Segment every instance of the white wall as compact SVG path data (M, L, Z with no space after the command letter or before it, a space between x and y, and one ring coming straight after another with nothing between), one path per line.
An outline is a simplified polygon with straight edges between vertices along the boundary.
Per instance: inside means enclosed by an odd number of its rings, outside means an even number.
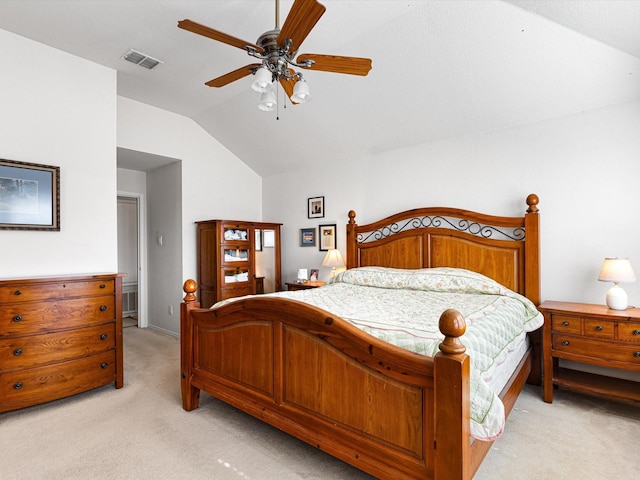
M118 97L118 147L179 160L181 197L173 200L181 205L175 205L181 212L167 211L167 215L178 217L181 223L169 232L169 227L161 227L162 215L157 215L149 219L149 255L148 262L150 273L152 268L155 281L150 278L149 289L149 324L162 330L175 333L179 332L178 308L182 297L182 283L188 278L197 278L196 237L195 221L210 219L232 219L261 220L262 181L260 177L193 121L184 117L122 97ZM162 228L165 235L178 235L154 257L155 230ZM179 244L181 248L181 262L167 261L161 259ZM147 207L149 212L156 208L153 204L151 189L149 185ZM173 305L174 315L168 314L168 304ZM157 182L170 182L169 178L164 177ZM162 299L155 302L152 297Z
M375 155L340 164L269 177L263 179L265 218L283 223L283 281L294 281L299 267L313 268L320 265L324 255L317 248L299 247L299 229L326 223L338 223L338 245L344 254L346 214L354 208L359 223L366 223L401 210L424 206L452 206L500 215L519 215L524 213L526 196L533 192L540 196L542 299L603 303L609 285L596 281L604 256L628 256L640 276L640 225L636 208L640 203L640 101L498 132L453 139ZM326 218L309 220L306 213L307 197L325 195ZM625 285L631 304L640 305L640 284ZM327 269L321 269L321 279L328 274Z
M0 145L0 158L60 167L60 232L0 230L0 277L16 277L117 271L116 226L116 72L112 70L5 31L0 30Z

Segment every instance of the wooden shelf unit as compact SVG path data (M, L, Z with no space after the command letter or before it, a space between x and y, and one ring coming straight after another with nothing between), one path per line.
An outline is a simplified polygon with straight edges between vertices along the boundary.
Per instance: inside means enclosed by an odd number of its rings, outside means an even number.
M219 301L230 298L247 295L281 290L281 260L280 223L255 222L217 219L197 222L198 280L199 291L198 298L202 306L207 308ZM259 271L260 258L268 256L269 268L265 269L268 274ZM262 238L265 231L271 232L268 245ZM268 289L269 284L272 288Z

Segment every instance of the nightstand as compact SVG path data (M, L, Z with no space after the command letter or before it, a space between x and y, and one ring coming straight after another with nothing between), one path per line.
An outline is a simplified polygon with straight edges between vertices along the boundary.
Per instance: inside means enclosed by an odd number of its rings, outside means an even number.
M304 282L306 283L288 282L286 283L288 291L292 291L308 289L317 288L325 285L325 282L315 281Z
M640 372L640 308L629 308L623 311L613 310L603 305L548 301L538 307L545 319L543 330L544 398L545 402L552 403L554 385L593 394L603 395L611 398L635 401L640 402L640 382L631 381L558 367L558 358L593 365L630 371Z

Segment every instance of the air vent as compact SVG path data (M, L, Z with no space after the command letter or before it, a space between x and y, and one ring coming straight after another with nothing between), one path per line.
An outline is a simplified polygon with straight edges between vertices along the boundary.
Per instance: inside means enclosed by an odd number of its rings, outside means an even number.
M165 62L163 62L133 49L128 50L121 58L129 62L133 63L150 70Z

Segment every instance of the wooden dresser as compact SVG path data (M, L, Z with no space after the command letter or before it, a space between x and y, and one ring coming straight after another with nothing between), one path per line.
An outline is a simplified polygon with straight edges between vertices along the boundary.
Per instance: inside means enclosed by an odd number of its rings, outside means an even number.
M593 394L602 395L613 398L640 402L640 382L616 378L564 368L558 366L558 359L563 359L593 365L635 372L640 372L640 308L629 308L623 311L613 310L604 305L546 301L538 307L545 317L543 332L544 392L544 400L550 404L553 400L553 389L554 385Z
M17 409L61 398L95 388L113 382L116 388L123 387L122 300L122 274L101 274L94 275L0 280L0 412Z

